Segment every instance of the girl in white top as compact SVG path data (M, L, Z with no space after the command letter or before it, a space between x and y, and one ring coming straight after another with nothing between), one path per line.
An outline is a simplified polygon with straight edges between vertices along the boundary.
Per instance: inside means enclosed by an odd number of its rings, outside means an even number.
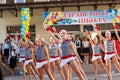
M14 47L12 45L9 57L9 63L11 64L9 64L12 76L13 74L14 76L14 69L16 66L16 55Z
M89 58L89 42L85 36L84 41L82 41L82 44L84 56L84 60L86 64L88 64Z
M99 62L100 64L103 69L107 74L110 78L110 74L109 76L108 71L107 69L104 65L100 52L100 50L104 51L104 50L101 44L98 43L98 38L96 37L97 35L98 34L94 33L91 35L89 34L91 33L86 30L86 32L88 36L90 43L92 46L93 55L92 56L92 60L94 67L94 80L97 80L98 64Z
M79 80L85 80L82 76L81 78L81 74L78 67L79 67L77 64L77 63L74 56L73 57L73 53L78 53L76 51L73 43L67 40L67 31L65 30L61 30L60 35L59 34L57 35L58 37L57 39L53 33L52 33L50 29L48 31L48 28L45 24L44 26L51 36L53 38L54 38L57 43L61 43L61 45L62 57L60 66L64 69L65 73L64 71L65 75L65 80L70 80L69 77L69 66L71 66L79 78Z
M78 53L77 54L74 54L74 57L77 58L75 59L77 63L77 65L79 66L79 69L81 73L81 77L83 77L84 79L87 80L87 77L81 66L81 65L83 62L79 56ZM72 67L70 67L70 70L69 70L70 76L69 76L70 77L69 80L72 80ZM74 42L72 41L72 38L70 34L68 34L68 40L70 40L71 42ZM77 50L77 48L76 45L74 44L75 47L76 47L76 50ZM82 61L79 61L79 59ZM77 52L77 51L76 51Z
M61 52L59 44L51 37L50 38L50 42L45 41L43 38L41 38L44 44L45 43L47 45L49 45L49 49L50 61L51 66L53 70L53 76L56 80L56 69L58 66L58 69L61 75L62 79L63 80L65 80L64 74L60 66Z
M112 75L111 70L112 70L111 66L111 62L113 62L113 63L117 65L115 66L117 66L119 70L118 71L120 70L120 65L118 61L118 58L116 56L117 53L115 44L114 40L112 40L110 31L106 31L105 33L105 37L102 36L100 31L99 31L97 27L94 26L96 25L93 25L95 29L101 38L104 42L105 51L105 55L104 60L105 58L108 68L108 72L110 76L110 80L112 80Z
M120 43L120 36L118 35L118 31L116 30L120 27L117 25L116 26L114 22L113 25L115 32L117 38ZM117 54L117 58L119 59L120 62L120 54Z

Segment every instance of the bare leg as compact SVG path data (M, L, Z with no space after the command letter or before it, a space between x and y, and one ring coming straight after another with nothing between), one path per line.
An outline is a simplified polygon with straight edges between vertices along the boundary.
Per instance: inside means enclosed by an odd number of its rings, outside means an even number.
M82 75L85 79L86 80L87 80L87 77L85 73L81 67L79 60L76 60L77 63L79 67L79 69Z
M67 64L66 63L63 67L64 74L65 76L65 80L69 80L69 65Z
M14 69L10 69L11 71L12 76L14 76Z
M56 78L56 66L55 62L51 62L52 69L53 71L53 76L55 80Z
M107 74L109 77L110 79L111 76L109 74L107 69L104 64L102 60L102 58L99 59L100 64L103 69Z
M98 67L98 63L97 60L93 61L94 69L94 79L98 79L97 78Z
M42 67L38 69L40 76L40 80L44 80L44 76L43 73L44 75L43 71L43 67Z
M32 72L30 68L31 68L30 65L31 64L27 64L26 66L28 70L29 76L29 80L32 80Z
M119 72L120 72L120 65L118 61L118 59L115 55L112 59L112 60L116 66Z
M20 62L20 66L22 67L23 76L24 80L26 80L26 75L25 71L24 62Z
M39 76L39 73L35 66L35 65L32 61L31 64L30 62L31 66L38 76Z
M32 67L30 66L31 71L34 76L36 80L38 80L36 76L36 74Z
M70 63L70 64L72 68L78 76L79 78L79 80L85 80L83 76L81 76L78 65L77 64L75 60L72 60Z
M112 76L111 69L111 60L109 59L105 60L107 61L108 71L108 72L110 76L110 80L112 80Z
M56 63L59 71L63 80L65 80L65 78L64 74L62 70L62 68L60 68L60 60L57 60Z
M73 67L69 66L69 80L72 80L72 68Z
M50 70L50 65L49 67L47 63L45 66L44 64L44 68L46 72L50 79L51 80L55 80Z

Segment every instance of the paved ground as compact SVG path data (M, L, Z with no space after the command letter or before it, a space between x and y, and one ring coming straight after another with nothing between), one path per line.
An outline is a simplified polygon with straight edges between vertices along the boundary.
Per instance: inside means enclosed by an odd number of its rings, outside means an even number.
M93 66L94 65L91 64L87 65L82 65L82 67L84 70L89 80L94 80L93 71L94 71ZM99 68L98 73L98 80L108 80L107 76L101 68L99 65L99 67L98 70ZM11 76L9 76L11 75L7 76L3 79L6 80L23 80L23 77L19 75ZM113 71L112 75L113 73L113 80L120 80L120 72L119 74L113 65L112 64ZM60 75L57 71L56 80L62 80ZM78 80L78 78L74 72L73 73L73 80ZM44 73L45 80L49 80L48 76L45 74ZM27 80L29 80L29 76L27 74ZM34 78L33 76L33 80L36 80Z

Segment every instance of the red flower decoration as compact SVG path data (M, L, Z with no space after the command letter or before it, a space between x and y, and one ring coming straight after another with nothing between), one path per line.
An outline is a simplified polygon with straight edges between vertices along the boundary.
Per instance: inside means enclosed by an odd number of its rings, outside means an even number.
M53 32L53 29L50 27L46 28L47 31Z
M56 33L59 33L59 31L60 30L56 29Z
M20 39L21 38L20 34L17 34L17 38Z
M12 35L8 35L7 38L12 38Z
M95 28L96 30L100 30L100 28L96 26Z
M114 28L117 29L120 27L117 25L115 25Z
M90 34L89 30L87 34L89 34L90 36Z
M25 35L27 36L25 37L30 38L31 34L30 32Z

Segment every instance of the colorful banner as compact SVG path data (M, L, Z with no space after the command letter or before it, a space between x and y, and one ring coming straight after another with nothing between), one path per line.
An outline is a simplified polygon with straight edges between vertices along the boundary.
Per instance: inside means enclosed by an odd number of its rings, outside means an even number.
M96 10L87 11L71 12L44 12L44 23L48 25L68 25L83 24L92 24L107 23L116 22L120 22L120 10L116 9L114 10L98 10L94 11Z

